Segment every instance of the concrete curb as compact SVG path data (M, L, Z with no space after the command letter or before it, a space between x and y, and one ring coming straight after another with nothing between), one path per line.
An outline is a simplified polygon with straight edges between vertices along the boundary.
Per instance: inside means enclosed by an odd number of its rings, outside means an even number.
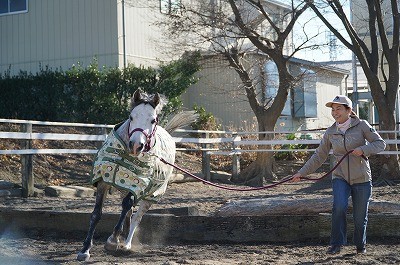
M70 185L68 186L47 186L45 189L45 195L53 197L69 198L78 197L90 197L94 196L95 192L94 189L80 186L74 186Z
M144 216L137 236L139 241L145 243L198 242L196 243L217 242L244 243L263 242L279 242L312 241L317 242L329 239L331 214L323 214L307 216L291 215L269 216L240 216L228 217L198 216L149 213ZM90 218L90 213L82 212L75 212L18 210L0 209L0 232L11 231L20 231L25 229L52 230L63 232L81 232L86 235ZM368 239L387 237L400 238L400 215L376 214L369 214ZM119 214L104 213L102 219L96 229L96 234L105 236L110 235L118 219ZM351 239L352 217L348 215L349 227L349 239Z

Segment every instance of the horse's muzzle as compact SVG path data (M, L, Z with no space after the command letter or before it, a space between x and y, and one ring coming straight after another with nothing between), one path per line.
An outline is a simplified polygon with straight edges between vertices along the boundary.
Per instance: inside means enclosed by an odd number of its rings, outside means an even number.
M136 156L141 152L143 151L144 145L145 144L139 143L135 143L137 142L130 141L129 143L129 147L133 155Z

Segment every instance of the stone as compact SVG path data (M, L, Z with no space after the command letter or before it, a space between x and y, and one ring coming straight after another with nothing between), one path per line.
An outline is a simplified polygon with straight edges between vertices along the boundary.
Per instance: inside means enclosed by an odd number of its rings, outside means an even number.
M78 197L91 197L95 195L94 189L86 187L80 186L68 185L65 187L75 189L75 196Z
M71 188L69 188L62 186L49 186L45 188L45 194L46 196L57 197L61 197L70 198L75 197L76 190Z
M45 188L45 195L53 197L62 197L66 198L81 197L89 197L94 196L94 191L93 189L80 186L76 186L71 185L67 186L49 186Z
M7 181L1 180L0 181L0 190L4 190L11 189L15 187L15 184Z
M13 197L21 197L22 195L22 189L20 188L15 188L11 189L0 189L0 197L8 197L6 196Z

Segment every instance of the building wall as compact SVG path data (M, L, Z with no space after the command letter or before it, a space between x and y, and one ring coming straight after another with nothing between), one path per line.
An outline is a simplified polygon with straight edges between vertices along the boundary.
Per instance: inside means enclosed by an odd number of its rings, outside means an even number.
M351 23L356 31L362 38L369 50L371 48L371 41L368 23L368 10L366 0L351 0L351 4L354 10ZM386 32L386 36L390 47L392 46L393 38L393 23L391 1L380 1L381 8L383 16L384 27ZM369 123L378 123L379 119L375 105L371 95L368 95L370 90L368 83L366 82L364 86L358 84L359 92L360 88L365 88L362 95L359 98L361 103L369 105ZM379 60L383 59L383 62L379 62L377 73L383 87L383 90L386 90L383 80L389 76L389 67L387 62L383 55L382 47L379 34L378 37L378 44ZM400 122L400 99L397 95L395 117L396 122ZM358 67L358 80L360 80L360 74L363 70ZM365 75L363 75L364 79ZM352 90L348 92L352 92Z
M0 16L0 25L1 44L0 53L0 72L4 72L11 64L11 73L18 73L20 69L30 72L35 72L39 70L39 65L66 69L79 62L85 65L89 64L96 56L100 65L106 65L113 66L118 64L117 54L118 50L117 42L118 38L116 1L110 0L87 0L83 1L77 0L29 0L28 13Z
M250 107L243 89L239 87L240 80L236 72L225 64L214 57L205 61L203 68L198 74L199 82L191 86L182 96L185 108L192 109L194 105L202 106L209 112L213 113L219 122L223 124L225 129L230 129L234 130L241 129L247 129L255 124L255 120L254 115Z
M316 91L317 99L317 118L294 118L290 116L281 116L276 124L276 131L284 131L305 130L326 128L333 124L334 120L331 115L331 109L326 107L325 103L333 99L337 95L344 94L344 87L341 86L341 82L343 78L343 75L339 74L320 71L317 75Z
M192 109L194 105L203 106L207 112L211 112L221 123L225 129L234 130L257 131L258 129L255 116L248 102L243 88L237 74L233 69L226 67L226 62L212 58L207 60L203 69L199 74L200 79L198 83L190 87L182 97L185 108ZM330 126L333 122L330 109L325 106L325 102L332 100L337 94L343 94L345 89L342 85L345 74L332 71L313 69L317 76L316 86L317 104L317 118L295 118L291 116L281 116L276 124L276 131L286 131L324 128Z
M307 128L310 129L322 128L327 127L333 124L334 120L331 115L331 109L325 106L326 102L333 100L337 95L341 94L345 94L345 88L343 85L343 80L345 77L344 75L339 73L327 71L322 71L318 73L317 88L317 108L318 118L313 120L307 120Z
M125 25L126 47L126 62L134 64L136 66L146 66L157 67L161 61L169 61L171 58L163 54L162 45L160 45L161 35L161 29L153 24L159 19L167 15L159 13L159 2L155 3L154 0L151 5L148 0L144 1L137 1L125 0ZM123 63L122 28L122 2L119 0L118 7L119 21L118 19L119 37L119 50L120 66L123 67Z
M49 66L53 69L61 68L65 70L78 63L85 67L96 58L100 67L104 66L113 67L117 66L124 67L124 58L127 63L132 63L137 66L157 66L163 58L157 44L161 32L151 25L159 10L147 7L135 1L105 0L28 0L28 13L0 16L0 73L4 73L11 66L11 74L16 74L21 70L36 73L41 66ZM122 2L125 7L125 34L123 30ZM125 36L126 56L124 56L123 45Z

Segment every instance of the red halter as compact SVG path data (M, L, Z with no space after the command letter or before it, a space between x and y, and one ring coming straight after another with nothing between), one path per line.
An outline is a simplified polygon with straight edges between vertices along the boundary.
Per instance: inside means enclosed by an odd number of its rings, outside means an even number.
M131 131L129 131L130 127L130 123L129 121L128 130L128 135L130 139L133 133L138 131L145 135L146 139L146 143L143 150L144 152L148 152L151 148L150 143L151 145L151 140L155 135L158 122L158 117L156 117L153 129L151 133L149 134L145 132L142 128L136 128Z

